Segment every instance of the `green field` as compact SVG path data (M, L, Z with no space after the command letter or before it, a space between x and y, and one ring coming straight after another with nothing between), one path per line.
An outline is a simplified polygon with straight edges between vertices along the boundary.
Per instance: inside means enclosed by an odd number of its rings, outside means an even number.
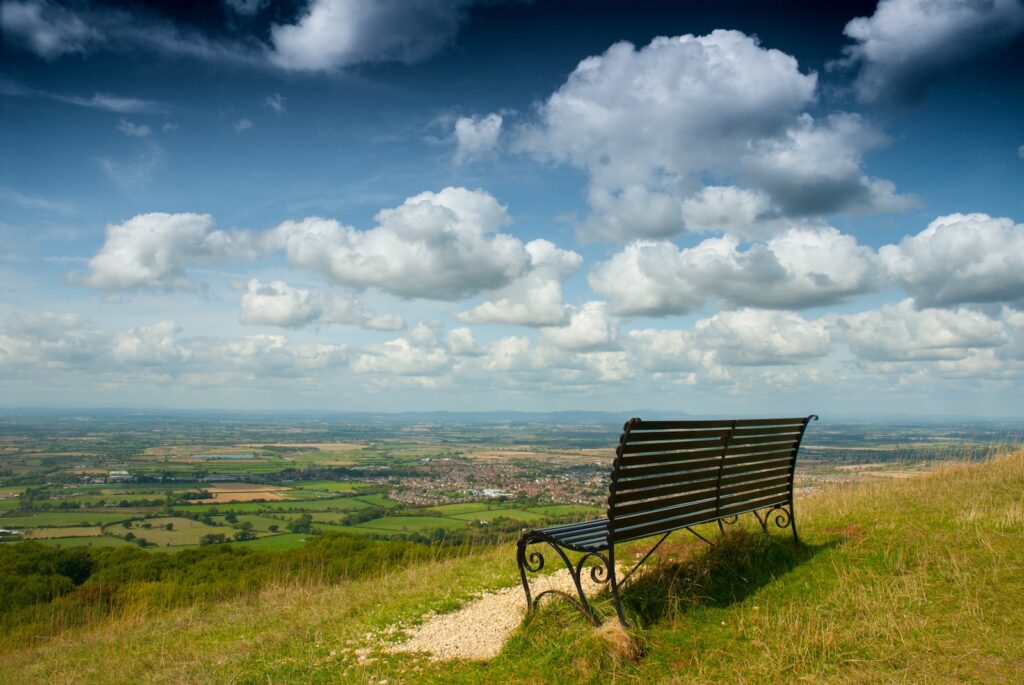
M254 502L210 504L197 504L175 507L177 510L202 513L215 510L219 513L233 512L244 513L251 513L263 511L283 512L326 511L351 511L364 508L368 506L383 506L362 500L372 496L361 497L340 497L328 499L274 501L260 503Z
M430 512L436 512L440 515L453 515L488 510L494 508L501 508L486 503L476 502L465 502L463 503L457 503L432 506L428 508Z
M392 500L386 498L386 496L382 494L371 494L369 495L363 495L353 498L351 498L369 505L371 506L389 508L398 506L398 503Z
M451 518L466 521L490 521L496 518L503 517L526 522L542 520L546 518L544 514L526 510L512 509L490 509L469 513L452 515Z
M249 522L253 525L254 530L264 532L268 532L271 525L276 525L280 530L284 531L288 521L277 519L266 516L262 516L250 514L242 514L237 516L237 523ZM227 523L225 515L213 517L213 520L220 525L229 526L238 525Z
M97 537L81 537L49 538L36 541L42 544L61 547L111 547L124 546L134 544L117 537L103 536Z
M426 516L396 516L375 519L366 523L348 527L347 530L363 529L371 532L414 533L431 532L439 528L454 529L464 525L466 523L449 518Z
M224 534L229 538L235 533L231 528L210 526L200 522L178 517L161 517L161 518L146 519L145 523L150 524L151 528L140 528L140 522L135 522L131 529L125 529L119 525L107 526L104 531L108 535L115 535L123 537L129 532L159 547L190 545L198 545L202 537L207 534ZM168 531L162 527L167 523L171 523L174 529Z
M104 524L123 521L139 515L131 512L122 513L106 512L38 512L28 516L6 516L0 517L0 527L15 528L24 528L70 526L83 526L93 524Z
M97 526L83 526L81 527L63 527L41 528L33 528L26 539L37 539L67 537L94 537L102 535L102 530Z
M598 507L584 505L570 504L556 504L533 507L529 507L528 511L540 513L546 516L563 516L573 514L577 514L591 516L595 516L603 514L603 510Z

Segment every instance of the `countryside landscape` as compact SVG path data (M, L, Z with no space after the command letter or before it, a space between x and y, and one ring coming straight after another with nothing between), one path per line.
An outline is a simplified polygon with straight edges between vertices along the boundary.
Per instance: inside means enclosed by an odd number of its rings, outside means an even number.
M230 685L862 684L1021 685L1024 672L1024 0L671 1L661 0L0 0L0 685Z

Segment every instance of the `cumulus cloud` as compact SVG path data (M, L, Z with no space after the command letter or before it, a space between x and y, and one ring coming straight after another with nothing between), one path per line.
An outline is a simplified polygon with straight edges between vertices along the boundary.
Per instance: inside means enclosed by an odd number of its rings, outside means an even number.
M351 363L352 370L358 373L377 373L413 376L436 375L449 365L449 354L441 347L419 345L407 338L398 338L376 345L363 347Z
M294 377L329 368L345 365L348 355L348 346L318 343L297 344L280 335L256 335L235 339L210 341L202 350L207 358L214 360L218 367L225 365L250 374Z
M631 330L627 335L627 347L635 356L642 368L654 372L691 372L712 361L706 357L706 353L698 347L690 331L674 329L649 329Z
M293 24L276 24L271 27L271 39L273 47L268 56L272 63L284 69L306 71L329 71L361 63L390 61L413 63L427 58L438 52L454 37L465 17L465 10L471 0L385 0L369 3L352 0L312 0L304 14Z
M454 127L454 134L456 145L454 160L457 166L471 160L486 156L497 149L503 122L503 117L496 113L491 113L485 116L459 117L456 121Z
M669 237L687 229L685 203L697 197L708 178L738 177L751 186L750 193L763 195L757 214L778 212L798 216L846 212L887 211L904 207L908 199L897 196L891 183L867 176L861 168L863 152L885 141L856 116L839 114L816 120L803 111L815 101L817 75L801 72L795 59L781 51L763 48L756 39L736 31L717 30L706 36L660 37L639 50L629 43L616 43L603 54L582 60L566 82L539 107L539 122L520 130L515 147L540 159L570 164L586 171L590 178L589 201L595 211L582 228L587 236L612 239ZM700 221L698 207L687 208Z
M603 349L614 342L618 331L615 321L608 315L606 302L592 301L574 309L566 326L546 328L541 331L541 340L562 349L580 351Z
M71 274L71 280L87 286L108 291L145 289L154 290L195 290L197 286L187 275L185 267L188 262L217 260L255 254L252 240L244 234L213 230L213 220L210 215L189 213L169 214L163 212L138 215L120 224L108 224L105 241L99 252L88 261L86 274Z
M920 307L941 307L963 303L1012 302L1024 299L1024 226L1008 218L995 218L983 213L944 215L932 221L926 229L915 235L904 238L899 244L883 246L878 252L892 279L915 298Z
M466 356L474 356L480 354L480 350L473 331L467 327L457 327L448 331L446 338L448 348L452 355L461 357Z
M912 300L907 299L897 304L884 305L876 310L836 317L832 327L836 339L845 342L856 355L867 360L879 362L893 361L950 360L964 359L973 348L994 348L1008 341L1007 334L1002 323L980 312L960 308L956 310L936 309L917 309Z
M563 281L576 272L582 263L582 257L576 252L561 249L547 240L539 239L526 244L525 249L529 256L530 262L528 271L505 287L496 291L482 303L467 311L456 313L456 318L467 323L503 323L533 326L559 325L564 322L566 314L562 288Z
M324 274L335 282L361 288L372 286L400 297L457 300L480 292L505 286L529 268L531 256L519 239L499 231L509 220L506 209L485 191L450 187L438 192L426 192L410 198L398 207L378 212L376 228L361 232L332 220L317 218L286 222L273 231L272 240L285 250L290 265Z
M0 27L6 39L21 45L47 60L52 60L68 54L83 53L89 46L102 38L101 34L90 27L71 11L51 2L37 0L33 1L5 0L0 6Z
M240 299L240 322L249 325L261 325L297 329L313 324L343 324L358 325L367 329L393 331L405 329L405 319L396 314L373 315L365 312L359 300L345 296L314 293L307 289L293 287L282 281L263 283L254 278L249 280Z
M163 321L155 324L140 327L129 331L116 334L113 339L112 356L120 364L163 365L188 361L192 355L191 351L177 342L176 337L182 330L172 321Z
M754 243L742 250L739 240L731 236L708 239L693 247L681 249L669 241L635 241L596 268L588 275L588 282L594 291L609 298L613 312L622 315L661 315L686 313L701 308L710 297L719 297L728 305L786 309L795 309L847 301L854 296L880 288L883 282L875 253L833 228L792 229L763 243Z
M727 365L770 365L803 363L811 359L825 356L830 350L831 341L827 327L823 321L807 321L795 313L753 309L720 312L712 317L697 322L694 329L694 337L698 347L713 352L717 362Z
M855 18L848 23L843 32L856 43L846 48L846 62L859 65L860 71L856 83L857 96L863 101L890 100L907 103L919 102L924 98L929 88L953 67L979 57L1004 45L1024 30L1024 8L1018 0L881 0L872 16Z
M0 335L0 364L15 369L27 368L33 365L40 365L50 369L55 369L92 364L104 354L104 337L79 315L43 312L31 314L16 314L7 318L4 328L6 334Z

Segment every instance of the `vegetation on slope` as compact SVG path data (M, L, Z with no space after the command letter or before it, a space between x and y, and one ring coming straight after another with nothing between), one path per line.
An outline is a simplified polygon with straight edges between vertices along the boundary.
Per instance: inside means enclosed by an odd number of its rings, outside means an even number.
M384 627L457 606L475 592L516 583L512 548L484 549L338 583L283 576L279 586L249 596L249 601L200 604L153 613L126 601L110 619L37 641L23 635L0 654L7 667L0 676L12 682L381 682L710 682L777 682L785 680L848 682L1022 682L1024 676L1024 489L1024 452L985 463L955 467L924 477L880 485L829 489L797 501L797 515L805 547L793 547L785 531L766 538L750 526L702 549L680 535L626 594L628 610L640 627L623 637L612 630L596 630L564 602L552 601L525 622L495 660L487 663L431 662L423 658L361 651L389 638ZM597 600L606 617L613 613L607 600Z

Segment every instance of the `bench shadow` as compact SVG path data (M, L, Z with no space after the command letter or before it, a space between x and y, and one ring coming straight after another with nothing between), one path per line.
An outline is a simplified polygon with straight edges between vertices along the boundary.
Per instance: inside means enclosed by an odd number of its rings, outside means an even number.
M712 540L712 544L682 560L670 561L653 556L622 591L622 604L631 620L646 626L677 617L689 609L704 606L725 607L740 602L761 588L807 562L823 551L843 544L846 540L840 536L820 544L796 544L788 538L745 529L731 530Z

